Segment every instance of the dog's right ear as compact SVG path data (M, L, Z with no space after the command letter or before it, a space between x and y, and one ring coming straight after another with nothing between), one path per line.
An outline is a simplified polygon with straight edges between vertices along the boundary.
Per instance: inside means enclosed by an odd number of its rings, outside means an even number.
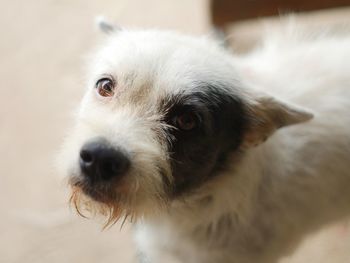
M122 30L122 28L121 27L110 22L103 16L99 16L97 17L96 18L96 24L99 30L100 30L104 33L108 34L112 34Z

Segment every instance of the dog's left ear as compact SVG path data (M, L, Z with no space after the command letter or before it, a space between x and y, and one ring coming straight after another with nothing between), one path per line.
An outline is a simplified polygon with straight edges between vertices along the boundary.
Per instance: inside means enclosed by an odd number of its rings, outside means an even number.
M122 28L121 27L110 22L104 17L103 16L99 16L94 20L96 20L96 24L99 29L100 30L105 33L108 34L116 33L117 32L122 30Z
M245 132L243 140L243 147L249 147L256 146L267 140L277 129L287 126L305 122L313 118L313 114L299 107L285 103L274 98L265 95L254 99L248 103L248 126Z

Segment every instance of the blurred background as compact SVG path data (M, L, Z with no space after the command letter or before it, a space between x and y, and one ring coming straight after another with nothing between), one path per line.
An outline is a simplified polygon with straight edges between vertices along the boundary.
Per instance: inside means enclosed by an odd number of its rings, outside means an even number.
M125 27L152 27L177 30L188 34L212 34L214 24L218 32L230 35L229 41L235 52L247 52L258 43L262 26L268 22L273 28L280 22L271 16L292 11L304 11L297 18L308 27L331 26L342 28L350 21L350 2L346 0L303 1L293 0L280 1L276 0L255 1L251 0L218 0L211 2L207 0L100 0L85 1L81 0L0 0L1 7L0 26L0 171L0 263L59 262L82 262L86 263L133 262L135 253L130 234L130 227L126 225L122 229L117 225L103 232L101 221L80 218L68 205L68 189L63 178L58 175L54 167L54 161L68 127L72 124L72 113L78 104L84 90L84 58L103 37L95 28L93 22L96 15L102 14ZM336 263L350 263L350 231L346 222L339 222L307 238L295 253L281 262L286 263L329 262Z

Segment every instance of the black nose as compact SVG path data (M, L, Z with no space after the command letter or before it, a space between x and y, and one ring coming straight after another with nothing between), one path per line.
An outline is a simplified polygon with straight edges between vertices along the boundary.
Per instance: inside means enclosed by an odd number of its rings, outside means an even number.
M106 140L102 139L98 139L87 143L83 146L80 152L80 166L83 174L93 181L107 181L113 178L121 176L126 173L127 169L129 168L130 162L128 157L124 151L115 148L109 144Z

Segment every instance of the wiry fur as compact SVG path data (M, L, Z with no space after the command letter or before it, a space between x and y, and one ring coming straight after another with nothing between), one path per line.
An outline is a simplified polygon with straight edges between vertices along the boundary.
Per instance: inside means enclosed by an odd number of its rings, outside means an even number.
M326 223L344 218L350 211L350 67L350 36L332 36L328 35L305 37L292 27L291 32L268 38L258 50L244 57L233 57L215 44L204 38L198 39L167 32L149 31L134 32L125 30L112 33L107 43L97 54L92 63L88 88L77 117L77 126L67 142L64 158L68 163L71 183L74 189L72 200L79 207L82 195L90 206L110 213L110 223L124 215L131 215L135 222L136 241L142 254L142 262L202 262L273 263L293 250L305 234L317 229ZM176 181L169 149L176 141L169 137L170 124L164 122L168 109L161 109L165 100L178 94L207 93L197 88L198 83L207 83L218 88L226 97L239 98L242 104L245 124L238 148L225 151L225 157L219 169L211 168L212 174L203 176L191 190L175 195L171 193ZM132 155L132 169L117 183L108 185L106 189L90 189L83 193L84 184L77 162L79 150L85 141L96 136L106 137L114 145L122 146ZM96 80L106 74L114 76L118 84L115 97L106 99L97 98L93 87ZM102 197L94 201L88 191L97 191ZM303 123L281 129L275 132L278 128L299 123Z

